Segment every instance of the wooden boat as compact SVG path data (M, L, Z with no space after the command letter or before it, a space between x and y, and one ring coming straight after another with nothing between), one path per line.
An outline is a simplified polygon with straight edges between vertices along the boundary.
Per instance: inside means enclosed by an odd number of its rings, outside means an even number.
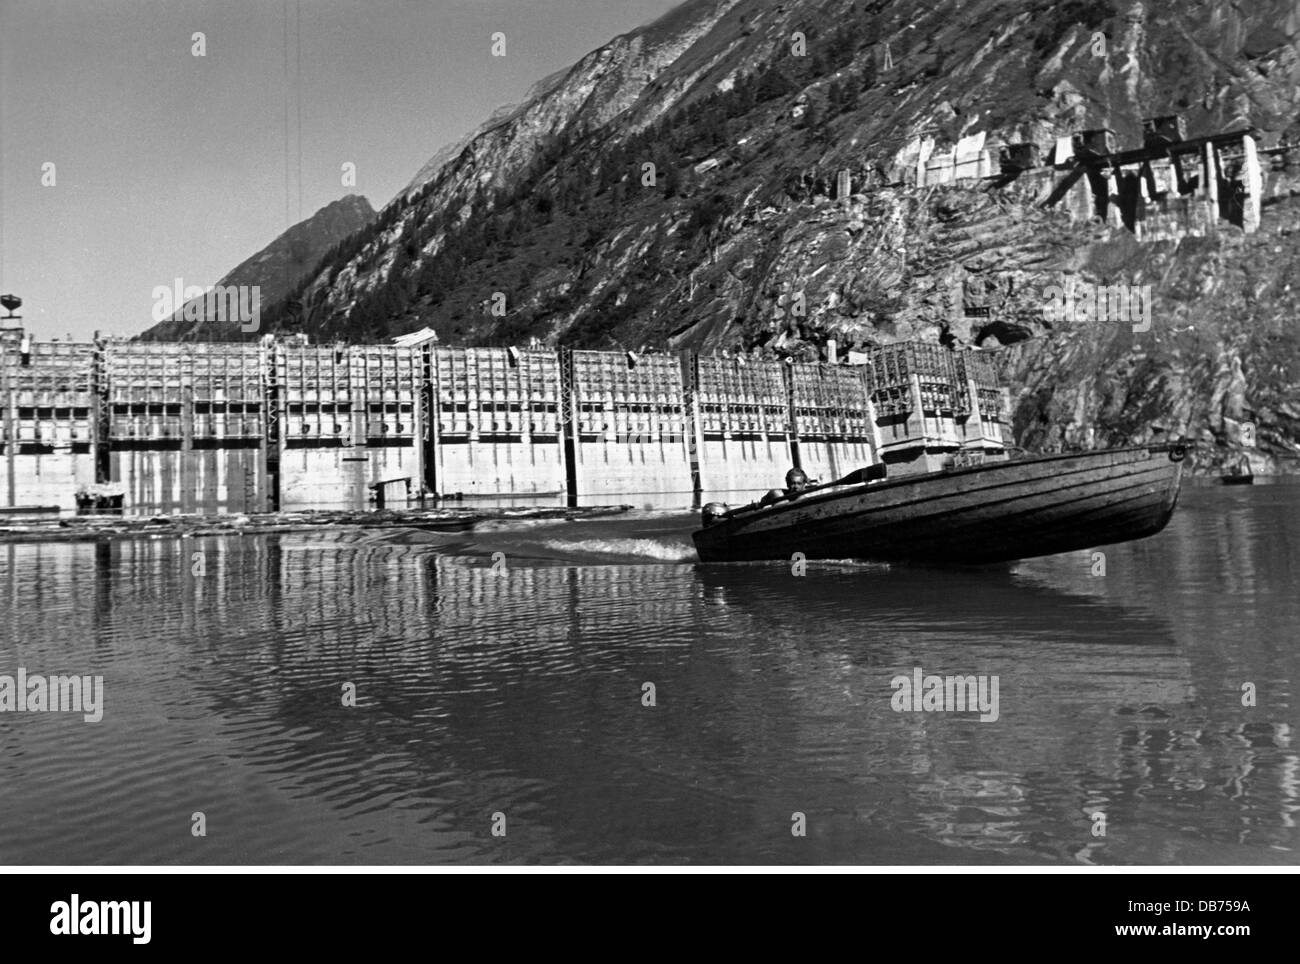
M1186 449L1179 443L992 462L977 466L871 481L872 470L863 470L837 481L770 504L758 503L731 511L706 506L704 527L692 535L701 562L791 559L797 552L809 559L854 559L940 563L992 563L1053 554L1143 538L1163 530L1176 508Z
M1244 457L1231 466L1229 470L1221 475L1221 482L1225 485L1252 485L1254 480L1253 471L1249 463Z

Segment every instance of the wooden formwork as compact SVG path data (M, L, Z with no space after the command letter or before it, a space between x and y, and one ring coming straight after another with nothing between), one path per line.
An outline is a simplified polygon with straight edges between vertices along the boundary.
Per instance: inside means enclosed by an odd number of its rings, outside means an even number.
M583 351L570 352L571 392L569 419L573 454L569 478L573 496L582 499L614 494L663 496L685 494L689 500L694 491L688 435L686 398L680 362L676 356L658 355L637 356Z
M423 475L421 441L424 435L419 402L424 372L419 349L394 346L314 346L274 345L269 360L269 416L279 428L270 439L280 507L364 504L376 487L392 481L409 480L409 491L418 493Z
M811 479L828 482L873 463L873 424L861 372L853 368L814 363L796 363L789 366L792 414L798 445L799 466Z
M1003 426L1007 417L1003 395L992 360L975 348L954 353L951 361L958 380L959 389L965 392L964 416L959 425L963 435L963 449L997 455L1005 450Z
M101 349L99 402L104 408L104 437L99 443L107 448L107 478L102 480L123 488L126 507L168 511L260 511L268 507L264 445L265 431L261 353L256 346L215 344L111 343Z
M706 356L693 358L694 381L692 395L702 499L746 502L781 484L786 471L793 464L791 448L791 414L783 364L777 361Z
M826 481L880 460L914 472L958 450L1002 451L1003 399L990 361L977 351L951 353L937 345L902 344L872 350L861 368L734 358L475 348L262 344L33 344L25 356L9 341L0 352L0 428L4 449L3 497L8 505L40 503L53 494L70 508L75 490L95 481L120 484L128 507L170 511L253 511L298 505L362 505L379 493L569 497L572 501L662 495L675 504L703 498L738 501L780 485L791 463Z
M0 481L1 503L10 507L44 505L72 508L78 490L94 483L94 398L91 361L94 345L74 343L29 343L25 353L16 340L0 349L0 446L3 450L3 477Z
M441 495L561 495L565 487L565 468L562 432L560 366L555 352L510 350L495 348L438 348L433 351L434 390L433 395L435 487Z

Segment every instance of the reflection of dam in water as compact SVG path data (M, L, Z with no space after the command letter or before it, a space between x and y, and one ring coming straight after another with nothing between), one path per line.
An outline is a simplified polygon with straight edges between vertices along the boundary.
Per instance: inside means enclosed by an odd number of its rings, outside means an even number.
M286 782L389 840L423 840L426 850L394 848L394 860L497 858L466 828L504 807L544 857L580 853L596 860L746 853L786 861L788 830L765 839L758 829L808 812L817 859L945 861L969 853L1102 862L1173 859L1284 852L1296 844L1297 762L1290 709L1275 702L1248 713L1232 696L1240 664L1271 692L1286 692L1288 664L1252 665L1254 648L1223 664L1193 633L1210 618L1162 603L1153 589L1166 569L1182 566L1175 541L1168 568L1134 546L1111 555L1112 581L1079 583L1061 561L1015 571L937 571L825 564L796 579L785 566L701 567L656 559L663 519L441 535L336 534L0 546L7 647L31 665L87 645L112 667L105 675L114 745L131 746L144 718L204 719L259 781ZM916 666L935 673L999 674L1001 713L996 725L958 714L892 712L889 679ZM131 688L150 690L151 678L185 690L184 707L123 707ZM183 787L207 779L165 747L153 751ZM528 561L521 553L549 542L583 554ZM1092 839L1089 813L1107 814L1109 837ZM358 710L339 707L342 682L357 685ZM641 706L642 683L655 683L657 707ZM600 564L601 544L611 546L616 564ZM1178 828L1200 827L1195 843Z

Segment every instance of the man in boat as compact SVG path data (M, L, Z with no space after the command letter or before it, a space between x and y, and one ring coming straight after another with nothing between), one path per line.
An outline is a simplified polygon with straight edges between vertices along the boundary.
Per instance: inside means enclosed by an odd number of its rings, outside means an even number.
M785 493L787 498L793 500L803 493L809 485L810 481L807 476L801 469L796 467L788 471L786 475L786 486Z
M793 468L787 472L785 489L771 489L760 500L760 504L766 506L773 505L784 500L792 501L800 496L810 486L810 481L805 473L799 468Z

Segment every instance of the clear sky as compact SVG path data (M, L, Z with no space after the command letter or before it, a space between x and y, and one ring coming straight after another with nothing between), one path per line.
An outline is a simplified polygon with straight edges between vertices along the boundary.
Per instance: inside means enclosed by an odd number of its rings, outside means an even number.
M679 0L0 0L0 290L22 296L25 325L40 338L88 339L96 331L132 335L149 327L155 285L209 285L293 224L345 193L363 194L378 211L441 146L469 132L501 104L517 102L532 84L615 36L662 15ZM506 33L507 57L491 57L492 34ZM356 187L343 187L341 165L356 164ZM194 56L194 33L204 33L206 56Z

